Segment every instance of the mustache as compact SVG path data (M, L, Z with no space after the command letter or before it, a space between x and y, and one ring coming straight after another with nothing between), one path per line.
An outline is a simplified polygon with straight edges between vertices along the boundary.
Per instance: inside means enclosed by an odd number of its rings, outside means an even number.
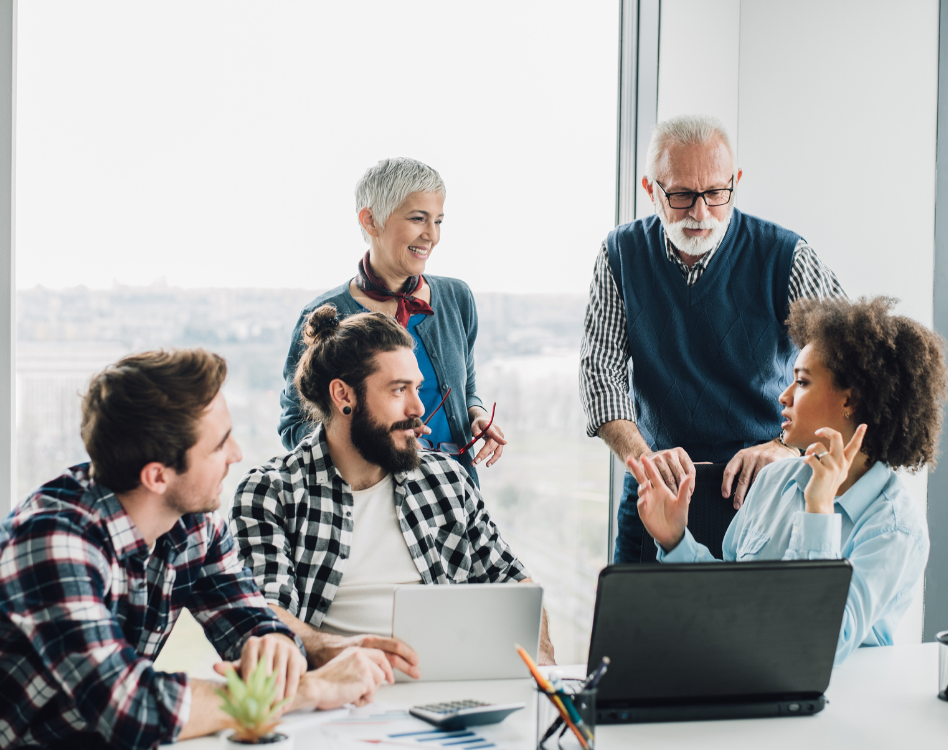
M408 419L395 423L391 427L391 431L395 431L411 429L419 429L424 426L422 420L416 417L417 418Z
M710 218L700 221L687 217L678 222L674 222L672 226L693 229L715 229L720 223L717 219Z

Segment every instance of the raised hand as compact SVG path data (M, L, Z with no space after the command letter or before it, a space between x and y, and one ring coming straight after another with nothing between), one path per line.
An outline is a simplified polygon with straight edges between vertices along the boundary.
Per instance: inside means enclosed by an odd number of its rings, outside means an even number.
M668 486L653 457L643 456L641 462L630 456L627 460L627 464L639 484L637 505L639 517L647 530L667 553L678 545L683 537L688 518L688 509L694 486L695 476L693 465L679 484L676 495Z
M804 454L804 460L814 471L804 493L807 512L829 514L834 513L834 503L840 486L847 480L851 466L860 450L867 427L865 424L860 424L849 442L844 448L841 433L830 428L821 428L815 431L815 435L828 439L829 448L822 442L816 442L808 446Z

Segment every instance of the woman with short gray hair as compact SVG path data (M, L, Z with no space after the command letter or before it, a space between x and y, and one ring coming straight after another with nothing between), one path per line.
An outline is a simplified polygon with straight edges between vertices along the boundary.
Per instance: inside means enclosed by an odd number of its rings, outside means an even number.
M303 349L302 330L311 312L325 303L333 304L341 317L368 310L391 314L415 339L415 352L424 380L420 396L429 417L427 444L456 457L477 482L475 466L485 462L488 467L499 459L507 441L476 393L473 349L477 333L477 312L472 292L462 280L425 274L427 260L439 240L446 190L442 178L435 169L411 158L390 158L370 167L356 186L356 206L361 232L369 246L353 279L317 297L303 309L293 335L283 374L286 384L281 396L282 413L279 428L283 444L290 451L311 432L314 425L306 420L293 379ZM478 453L468 449L478 436L486 441Z

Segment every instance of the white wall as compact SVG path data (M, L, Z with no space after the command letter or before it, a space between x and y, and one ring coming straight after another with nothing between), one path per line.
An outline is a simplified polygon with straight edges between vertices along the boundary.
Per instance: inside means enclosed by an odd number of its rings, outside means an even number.
M719 116L729 129L744 174L736 200L741 209L787 226L805 237L839 277L850 296L886 294L900 299L899 311L932 326L936 126L939 1L933 0L796 0L792 3L763 0L663 0L662 5L658 118L689 112L706 112ZM896 638L900 642L918 642L922 636L922 587ZM912 495L925 506L927 474L905 478Z

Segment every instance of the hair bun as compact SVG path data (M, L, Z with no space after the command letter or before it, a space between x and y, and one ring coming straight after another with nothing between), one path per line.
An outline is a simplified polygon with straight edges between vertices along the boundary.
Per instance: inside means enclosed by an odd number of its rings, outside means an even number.
M307 319L303 329L303 341L309 346L313 345L317 340L324 338L332 331L338 327L340 323L336 308L330 304L326 304L321 306L312 312Z

